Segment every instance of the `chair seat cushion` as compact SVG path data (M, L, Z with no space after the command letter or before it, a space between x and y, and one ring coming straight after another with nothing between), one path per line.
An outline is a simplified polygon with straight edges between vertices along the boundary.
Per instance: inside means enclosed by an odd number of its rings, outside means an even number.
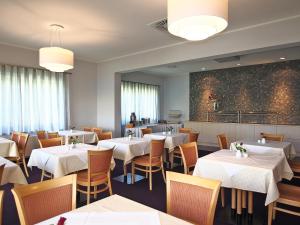
M133 162L136 164L144 166L149 166L150 164L150 156L148 155L144 155L146 156L141 156L134 159ZM159 158L153 158L152 161L152 165L160 165L161 163L161 162Z
M79 171L77 174L77 181L78 183L83 182L88 182L88 170L82 170L84 171ZM108 178L106 174L102 174L100 175L96 175L91 177L91 182L105 182L107 179Z
M280 199L286 199L294 202L298 204L296 205L300 205L300 187L299 187L292 185L290 185L281 183L277 185L279 186L278 187L280 195Z

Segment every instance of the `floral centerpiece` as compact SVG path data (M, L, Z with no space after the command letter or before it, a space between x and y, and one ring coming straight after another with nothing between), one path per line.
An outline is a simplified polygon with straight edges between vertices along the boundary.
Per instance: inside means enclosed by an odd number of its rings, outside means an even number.
M235 142L236 153L236 157L240 158L242 157L247 158L248 156L247 149L243 146L243 142L239 143L240 144L236 143Z
M130 140L134 135L135 134L134 131L133 131L129 129L127 130L127 134L129 138Z
M167 127L166 126L166 130L169 131L167 132L171 134L173 132L174 128L171 126Z
M70 142L73 149L74 148L76 147L76 144L80 143L79 138L78 136L73 137L72 135L69 140L69 144Z

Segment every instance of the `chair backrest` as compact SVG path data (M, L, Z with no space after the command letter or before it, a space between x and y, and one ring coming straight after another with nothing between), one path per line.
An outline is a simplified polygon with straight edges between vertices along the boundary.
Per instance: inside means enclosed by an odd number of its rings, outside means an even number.
M77 175L69 175L59 178L45 181L16 187L12 190L16 204L18 212L21 225L32 225L61 214L76 209L76 183Z
M208 179L204 179L199 177L167 171L166 177L167 181L166 185L167 189L167 213L174 216L193 223L194 224L208 225L212 225L213 223L216 206L221 183L220 181Z
M0 225L2 225L2 217L3 207L3 203L4 191L1 191L0 189Z
M48 132L47 135L48 139L54 138L58 138L59 137L59 133L57 132Z
M267 140L272 141L276 141L283 142L284 138L284 135L277 134L265 133L261 133L261 137L266 139Z
M195 142L190 142L192 143L188 143L180 145L179 146L181 153L184 165L184 168L185 174L188 174L189 171L188 168L195 165L198 159L198 154L197 143Z
M2 177L4 170L5 164L2 164L0 167L0 184L1 186ZM1 225L1 221L0 219L0 223Z
M103 129L102 131L102 128L92 128L92 131L96 133L102 133Z
M152 158L158 158L162 157L164 149L165 139L160 139L162 140L151 140L150 158L150 163Z
M45 148L54 146L58 146L62 145L63 139L62 141L62 137L57 137L59 138L44 139L40 139L38 140L40 145L40 148Z
M191 133L192 131L192 129L190 128L179 128L179 133Z
M151 134L152 132L152 128L142 128L141 131L142 132L142 136L144 136L146 134Z
M98 149L97 151L93 150L89 150L88 153L88 179L90 182L90 178L93 176L97 175L108 174L110 170L111 163L113 152L113 147L112 149L100 151Z
M217 136L220 149L228 149L228 142L227 138L225 134L221 134L217 135Z
M46 132L43 130L38 131L36 132L38 139L46 139L47 137L46 136Z
M25 149L28 141L29 135L30 134L24 133L20 133L19 138L18 144L17 144L19 152L20 154L20 151L25 152Z
M102 140L112 139L112 132L100 132L102 133L97 133L97 138L98 136L99 141Z
M130 123L128 123L128 125L127 123L125 127L128 128L133 128L134 126L134 124Z
M200 133L192 132L190 133L189 134L189 141L192 142L196 142L197 144L198 140L199 134Z
M89 132L93 132L93 128L88 127L84 127L83 130Z
M17 144L19 140L20 132L13 131L15 132L12 132L11 136L11 140L15 142Z

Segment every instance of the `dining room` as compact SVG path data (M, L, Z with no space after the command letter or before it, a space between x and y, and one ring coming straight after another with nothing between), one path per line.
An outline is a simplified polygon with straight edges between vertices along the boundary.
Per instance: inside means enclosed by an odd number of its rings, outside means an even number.
M209 0L146 0L107 1L103 0L70 1L2 0L0 7L0 225L115 225L120 224L143 225L299 225L300 209L300 29L300 2L296 0L283 1L277 0Z

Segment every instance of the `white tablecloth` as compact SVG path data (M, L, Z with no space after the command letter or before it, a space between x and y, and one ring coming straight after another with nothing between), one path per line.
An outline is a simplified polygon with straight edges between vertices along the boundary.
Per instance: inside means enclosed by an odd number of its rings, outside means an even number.
M124 161L124 165L130 163L133 158L137 156L146 155L144 154L149 154L150 150L150 142L142 138L138 138L134 137L132 138L124 137L122 138L115 138L107 140L102 140L98 142L98 146L100 147L109 148L115 148L114 151L114 158L119 159Z
M162 133L164 132L161 132L157 133L153 133L144 135L144 139L149 140L147 141L154 140L158 140L166 138L165 139L165 148L166 148L171 152L173 151L175 147L185 143L189 142L189 134L185 133L176 133L168 134L168 132Z
M66 139L70 140L68 139L71 137L75 137L77 136L82 143L90 144L91 143L95 143L97 139L96 137L96 133L94 132L83 131L77 130L66 130L64 131L59 131L59 135L63 137L64 144L65 142L66 144Z
M294 147L292 143L288 142L284 142L268 141L264 144L256 142L258 141L253 141L244 140L240 141L234 142L230 144L230 150L235 150L235 143L240 143L242 142L244 147L246 148L248 152L261 153L263 154L271 151L274 152L278 152L282 154L285 154L287 158L293 158L296 156L296 152Z
M27 184L27 181L20 167L16 164L2 157L0 157L0 165L6 164L5 165L1 182L1 185L8 184L6 183L21 184Z
M136 202L123 197L116 195L114 195L95 202L72 211L53 218L37 224L38 225L43 225L56 224L60 217L61 216L67 217L66 224L67 225L69 220L72 225L74 220L74 225L82 225L107 224L111 225L118 224L135 224L152 225L156 224L167 225L191 225L191 223L185 221L154 209ZM93 221L86 223L82 222L82 223L77 222L84 216L84 213L90 213L98 213L98 217L101 218L99 214L102 213L104 214L106 218L100 222L97 219L97 222ZM124 221L117 223L113 223L118 218L114 218L119 214L113 214L109 215L110 212L120 213L120 217L127 215L128 220L127 223ZM132 216L136 219L131 222L130 218ZM159 221L155 220L158 215ZM110 223L104 223L108 221L112 222ZM143 217L148 219L145 221ZM97 215L94 214L95 219ZM111 218L108 217L111 216Z
M234 188L267 194L265 204L266 205L278 199L279 195L277 187L277 182L281 181L283 177L290 180L293 176L293 174L285 156L278 154L261 154L249 153L249 158L235 158L235 151L221 150L198 159L197 163L194 170L193 175L208 178L220 180L223 187Z
M96 146L84 144L77 144L76 148L72 148L66 145L51 147L39 149L34 149L31 154L28 164L28 167L32 167L35 166L48 172L54 175L54 178L58 178L77 171L83 170L88 168L88 164L87 151L90 150L106 150L104 149L100 149ZM112 164L111 168L114 169L115 163L112 158Z
M4 138L0 137L0 156L5 157L16 157L18 156L18 152L16 143L14 141Z

